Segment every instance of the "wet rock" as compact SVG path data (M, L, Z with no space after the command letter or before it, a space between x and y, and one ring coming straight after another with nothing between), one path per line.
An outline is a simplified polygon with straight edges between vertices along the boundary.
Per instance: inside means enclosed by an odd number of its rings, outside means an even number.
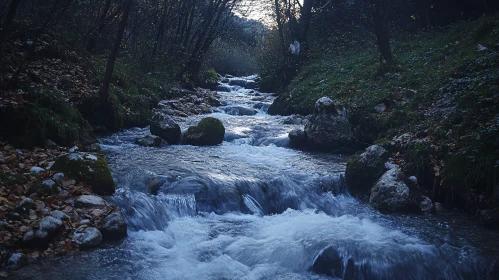
M69 149L69 153L75 153L79 151L79 150L78 146L73 146L73 147Z
M162 141L160 137L152 136L149 135L141 138L137 138L135 141L136 144L145 147L156 147L160 146Z
M228 84L232 86L235 86L246 87L247 81L248 80L242 79L234 78L230 80Z
M313 264L312 269L315 273L329 276L334 277L340 279L344 279L343 277L345 272L344 263L342 257L337 250L331 247L328 247L317 257Z
M53 179L54 181L59 183L63 181L64 177L65 179L64 173L58 172L59 173L55 173L52 177L52 181Z
M57 171L62 172L69 177L92 186L93 191L98 194L107 195L115 193L115 185L108 165L106 161L102 156L98 156L85 153L74 153L62 156L57 159L51 169Z
M374 145L367 148L366 151L359 155L355 155L350 158L347 163L345 174L347 184L351 193L361 198L368 199L371 193L371 189L378 179L382 176L385 171L385 166L384 162L388 159L388 151L378 145Z
M217 91L222 92L231 92L231 87L230 87L226 85L218 85L216 89Z
M57 219L64 221L64 220L68 220L69 218L70 217L63 212L59 210L55 210L50 212L50 216L51 216Z
M87 227L81 232L76 232L74 233L74 237L73 239L75 243L79 245L80 248L84 249L88 249L97 247L101 245L103 238L102 234L101 233L97 228L93 227Z
M41 182L37 182L29 186L29 187L26 194L29 196L30 195L35 193L39 195L40 196L48 196L53 195L58 193L59 191L57 184L52 180L48 179L50 180L45 180Z
M49 216L41 219L38 228L29 231L24 234L23 239L23 244L28 247L40 248L44 248L47 246L51 239L64 225L62 221L53 217Z
M433 203L432 203L431 199L427 197L423 197L423 198L419 204L419 206L421 210L421 212L428 214L432 212L434 209Z
M15 212L8 212L4 214L6 215L4 216L8 219L6 220L14 221L18 221L22 220L22 218L20 214Z
M479 212L480 219L479 220L480 224L490 229L498 230L499 228L499 208L497 209L487 210L483 210Z
M40 174L41 172L45 172L45 169L44 169L40 167L34 166L30 169L30 173L36 174Z
M255 81L249 80L248 80L245 85L244 87L247 89L255 89L257 87L257 83Z
M79 224L80 225L90 225L91 223L92 222L88 219L84 219L80 221Z
M99 153L101 152L101 148L99 143L91 143L93 144L85 145L82 150L85 152L94 153Z
M21 214L30 212L29 211L29 210L36 209L36 205L34 201L30 198L24 198L24 199L20 201L18 205L14 208L14 211Z
M369 201L372 206L376 209L396 212L399 211L406 211L412 207L409 197L409 187L404 182L405 176L398 167L385 172L371 190L371 193Z
M248 136L244 134L239 134L232 132L226 132L224 136L224 140L228 142L230 142L234 140L243 138L247 138Z
M323 97L318 100L315 105L315 111L310 120L305 126L305 131L307 134L307 145L312 149L327 151L353 151L358 149L360 145L359 145L354 136L351 125L348 119L348 110L339 103L333 101L327 97Z
M293 148L300 149L305 147L307 142L307 136L305 132L303 130L299 129L295 129L288 134L288 136L290 140L290 146Z
M220 120L211 117L207 117L202 119L196 126L192 126L185 132L184 137L184 144L198 146L208 146L221 144L223 141L225 132L225 128Z
M253 109L240 106L228 106L230 107L226 107L223 109L227 114L231 115L240 116L249 116L256 115L257 113L257 111Z
M100 228L104 238L107 240L116 240L121 239L127 236L127 224L125 218L121 212L113 212L108 215L102 220Z
M58 146L55 142L50 139L47 139L45 142L45 148L48 149L57 149L58 147Z
M285 118L283 122L283 124L296 125L302 124L302 118L301 118L297 116L290 116L286 118Z
M100 197L99 196L91 195L81 195L83 196L79 196L75 202L75 207L80 208L101 208L105 206L106 205L106 201Z
M28 258L25 254L21 253L13 253L9 258L7 261L6 266L7 268L12 269L18 269L22 267L23 266L28 264Z
M159 113L155 113L151 121L150 130L151 134L160 137L168 142L168 144L178 144L180 140L181 136L181 131L180 127L170 116Z

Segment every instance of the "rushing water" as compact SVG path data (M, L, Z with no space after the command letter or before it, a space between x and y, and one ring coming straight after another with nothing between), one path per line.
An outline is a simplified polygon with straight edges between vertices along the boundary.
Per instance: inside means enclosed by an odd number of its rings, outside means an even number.
M60 259L52 259L24 268L16 275L16 279L331 279L327 276L315 273L312 267L321 253L326 252L331 257L316 263L318 269L335 270L335 277L348 279L499 279L498 259L499 235L477 226L467 217L450 212L432 216L382 215L365 204L349 196L341 177L345 167L345 157L338 155L309 153L288 149L287 133L300 125L284 125L284 117L266 115L265 111L273 99L272 95L233 87L233 92L221 93L224 105L209 115L220 119L226 127L226 139L222 145L211 147L197 147L180 145L155 148L144 148L133 144L135 138L147 134L149 129L132 129L101 140L118 186L117 194L110 199L123 209L129 224L129 236L122 243ZM236 116L234 105L259 109L255 116ZM190 125L196 124L203 116L194 116L181 123L184 130ZM156 180L156 188L150 185Z

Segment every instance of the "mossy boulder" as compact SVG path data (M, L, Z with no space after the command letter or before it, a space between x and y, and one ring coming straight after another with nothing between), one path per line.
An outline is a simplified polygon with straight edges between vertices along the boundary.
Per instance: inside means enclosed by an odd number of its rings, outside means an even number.
M59 189L57 184L52 180L46 180L38 182L37 182L29 186L27 193L26 193L28 196L34 193L36 193L41 196L50 196L59 193Z
M223 141L225 133L225 128L221 121L215 118L209 117L202 119L196 126L192 126L185 132L183 142L185 144L197 146L209 146L221 144Z
M66 177L75 179L75 180L83 182L92 186L94 192L101 195L107 195L115 193L115 185L108 165L106 161L103 157L89 154L87 153L71 153L58 158L50 170L63 172Z
M388 158L388 152L383 148L374 144L373 146L368 147L364 153L352 156L347 163L345 174L347 184L351 193L361 198L367 199L370 195L371 189L379 178L382 176L385 171L385 162Z

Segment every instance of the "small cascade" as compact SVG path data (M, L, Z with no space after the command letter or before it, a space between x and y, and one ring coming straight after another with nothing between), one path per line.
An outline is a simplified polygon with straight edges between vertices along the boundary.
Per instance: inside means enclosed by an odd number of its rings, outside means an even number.
M254 214L261 216L265 215L261 206L254 198L247 194L245 194L244 196L243 194L243 199L244 203L248 209L250 211Z

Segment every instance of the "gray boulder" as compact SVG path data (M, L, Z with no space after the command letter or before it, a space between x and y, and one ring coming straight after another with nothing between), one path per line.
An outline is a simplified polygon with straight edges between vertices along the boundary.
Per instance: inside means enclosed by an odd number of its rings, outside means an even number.
M14 211L18 213L26 213L30 211L28 210L35 209L36 209L36 205L34 201L30 198L24 198L24 199L20 201L18 205L14 208Z
M160 137L147 135L149 136L147 136L139 138L138 137L135 141L136 144L145 147L156 147L160 146L162 141Z
M103 238L102 234L101 233L97 228L93 227L88 227L83 230L84 231L74 233L74 237L73 239L75 243L79 245L80 248L84 249L88 249L97 247L101 245Z
M315 111L310 120L305 126L305 132L307 133L308 141L308 146L312 149L327 151L352 151L358 149L359 145L354 136L351 125L348 119L348 110L339 103L332 100L326 97L322 97L315 103Z
M307 136L305 132L303 130L299 129L295 129L288 134L288 136L290 140L290 146L293 148L300 149L305 147L307 142Z
M409 187L404 183L405 176L398 167L387 171L383 174L379 180L371 190L371 193L369 201L372 206L380 210L384 210L396 212L399 211L407 211L412 207L412 203L409 198L410 192Z
M248 80L242 79L234 78L229 81L229 85L234 86L246 87L247 81Z
M21 253L13 253L9 258L7 261L6 266L9 269L13 270L18 269L25 265L27 265L29 260L27 256L25 254Z
M105 200L98 196L92 195L80 195L75 202L75 207L80 208L101 208L105 206L106 204Z
M363 154L352 156L347 163L345 174L346 181L349 188L350 193L362 198L369 198L371 189L378 179L382 176L385 171L385 162L388 158L389 154L382 146L374 145L367 148Z
M108 215L103 219L101 223L100 230L104 238L108 240L116 240L121 239L127 236L127 224L125 218L121 212L113 212Z
M155 135L160 137L167 141L170 144L176 144L180 141L181 135L181 131L180 127L170 116L162 114L157 111L152 118L150 128L151 135Z
M223 92L231 92L231 87L230 87L226 85L218 85L216 89L216 91Z
M61 220L55 218L50 216L46 216L40 220L38 228L30 230L24 234L23 239L23 244L28 247L43 248L47 246L51 239L64 224Z
M245 88L248 89L255 89L257 85L257 83L255 81L249 80L246 83Z
M240 106L227 106L229 107L225 107L224 110L227 114L231 115L240 116L249 116L256 115L257 113L257 111L253 109Z

